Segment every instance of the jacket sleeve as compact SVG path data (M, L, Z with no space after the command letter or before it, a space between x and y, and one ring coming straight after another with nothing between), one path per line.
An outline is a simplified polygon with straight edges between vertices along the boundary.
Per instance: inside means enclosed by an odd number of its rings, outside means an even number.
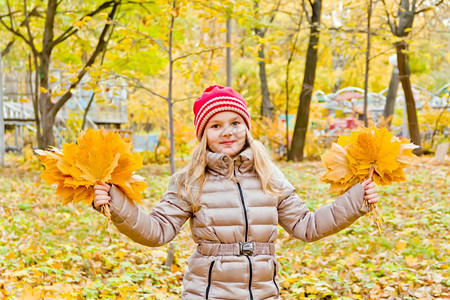
M191 216L191 209L186 201L179 199L177 188L173 185L167 190L159 204L150 212L146 213L124 195L114 184L109 192L112 199L110 203L111 219L113 223L121 233L126 235L136 242L148 246L154 247L163 245L171 241L178 233L183 225Z
M312 213L296 193L294 187L284 178L283 185L284 196L282 196L278 204L278 220L280 225L291 235L306 242L312 242L340 231L350 225L360 217L368 212L368 208L363 203L364 189L360 183L355 185L342 195L337 197L335 201L320 208Z

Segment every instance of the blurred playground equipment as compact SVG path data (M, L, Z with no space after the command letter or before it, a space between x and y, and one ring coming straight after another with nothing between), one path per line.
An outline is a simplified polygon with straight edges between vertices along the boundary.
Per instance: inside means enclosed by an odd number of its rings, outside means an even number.
M71 118L77 117L80 124L88 105L92 102L86 117L86 127L97 128L101 126L120 129L122 124L128 123L128 119L126 102L128 95L126 82L119 78L108 78L97 82L98 89L96 94L88 81L92 81L88 73L72 92L72 96L57 114L54 129L54 134L57 146L61 146L68 139L61 133L68 129ZM30 132L36 132L34 105L32 99L35 92L35 85L34 74L30 74L22 65L17 67L4 67L0 74L3 84L3 120L5 129L14 131L14 142L6 145L6 150L13 150L20 151L24 145L24 130ZM51 69L50 74L52 79L49 88L49 92L66 90L71 83L69 79L71 75L60 69ZM52 100L55 104L61 97L63 93L57 93L52 96Z

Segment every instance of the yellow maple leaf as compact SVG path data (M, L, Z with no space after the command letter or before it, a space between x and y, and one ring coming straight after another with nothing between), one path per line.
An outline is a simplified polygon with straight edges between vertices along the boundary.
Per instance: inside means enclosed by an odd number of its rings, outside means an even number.
M400 154L397 156L397 160L402 166L406 166L411 164L415 161L417 157L412 151L420 146L415 145L408 139L403 138L400 142L401 142L400 149Z
M350 141L350 136L346 135L341 135L343 136L339 136L338 139L337 144L338 144L344 147L348 145Z
M35 150L45 168L40 177L49 184L57 184L56 194L61 197L63 203L78 202L83 201L90 204L93 200L94 194L94 187L99 181L114 184L125 193L128 197L134 201L140 202L142 192L147 186L142 177L133 174L142 167L142 157L136 153L131 153L132 145L128 140L122 139L118 133L107 132L103 129L97 130L89 129L85 132L81 132L78 137L76 143L64 143L62 151L53 147L47 151L41 150Z
M323 165L326 166L329 171L324 175L323 179L327 179L329 178L333 180L338 180L343 179L346 181L352 177L352 173L349 167L349 163L347 158L345 149L341 146L333 142L331 150L322 155L321 156Z
M337 143L332 145L331 149L321 156L323 165L327 168L327 172L320 178L325 182L330 184L330 192L341 194L358 182L360 182L371 176L377 185L387 185L393 182L400 182L406 180L403 169L412 163L416 157L411 151L417 147L405 138L401 140L394 136L385 128L373 128L362 128L355 131L351 132L349 136L339 136Z
M327 171L321 178L321 180L327 183L330 183L330 187L329 192L341 194L349 188L358 182L358 179L354 177L352 169L346 156L346 152L344 148L340 145L333 142L331 150L321 155L322 160L322 164L327 167Z
M350 141L346 149L348 154L347 156L351 164L355 166L357 170L357 175L361 177L361 178L368 177L372 168L374 168L375 172L382 177L385 172L390 173L398 167L398 163L396 159L400 149L400 141L393 139L393 135L385 128L378 129L376 128L363 128L353 132L350 136Z

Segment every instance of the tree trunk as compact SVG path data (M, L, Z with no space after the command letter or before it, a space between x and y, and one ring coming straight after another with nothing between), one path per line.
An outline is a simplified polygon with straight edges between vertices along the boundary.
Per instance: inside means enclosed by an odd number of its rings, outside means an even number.
M55 121L55 117L54 117L47 115L41 118L41 123L43 132L41 136L41 139L43 144L38 146L40 147L38 148L44 149L51 145L55 145L55 141L54 136L53 129Z
M317 60L318 45L320 32L319 30L322 0L316 0L312 5L312 12L310 34L309 45L308 45L302 89L300 96L300 104L299 104L294 132L291 148L288 155L288 160L302 161L306 139L307 128L308 128L310 104L314 85Z
M50 0L48 5L45 26L44 37L42 47L42 52L38 55L40 63L39 68L39 75L40 87L47 89L47 93L40 92L39 98L42 126L42 145L39 146L42 149L54 144L53 127L57 113L72 96L72 90L76 88L90 67L94 64L96 59L106 48L108 40L106 36L111 27L111 23L106 23L100 35L95 48L88 61L77 75L78 81L71 84L67 92L54 104L51 101L51 91L48 90L49 75L49 70L52 52L55 46L63 41L71 35L67 35L64 39L60 37L54 40L54 19L56 14L57 4L57 0ZM120 5L122 1L118 1L107 1L90 14L93 15L112 6L111 10L107 17L113 21ZM52 128L49 127L51 124Z
M401 81L405 97L408 121L408 127L410 134L411 140L414 144L420 146L417 148L413 151L416 155L422 155L423 151L421 143L421 138L418 123L417 113L410 80L410 74L408 58L407 52L407 43L404 41L395 44L397 51L397 57L399 73L400 81Z
M172 51L173 45L173 29L175 20L175 16L172 14L171 21L169 37L169 47L168 51L169 59L169 72L168 95L168 100L167 98L168 103L169 125L170 152L170 166L171 176L176 172L175 165L175 149L174 130L173 107L172 95L173 77L173 55ZM176 0L173 0L173 10L176 11Z
M226 34L226 41L227 45L226 50L226 65L227 83L227 87L232 87L232 63L231 42L231 33L232 27L231 22L231 18L229 15L226 20L227 33Z
M273 119L273 113L274 107L270 99L270 94L267 82L266 66L265 59L265 45L262 43L258 51L259 63L258 61L259 66L260 84L261 93L262 97L260 115L266 118ZM257 25L254 30L256 35L263 39L267 31L267 26L263 27ZM281 1L279 0L277 5L269 21L270 25L273 21ZM256 11L256 15L258 15L259 7L259 0L254 1L254 6Z
M49 84L49 70L51 62L51 57L53 49L59 44L65 41L79 30L73 26L68 28L55 39L54 28L55 18L60 1L54 0L48 0L45 15L45 24L43 30L42 46L36 47L35 43L38 39L33 35L30 28L29 17L30 15L40 16L36 7L30 12L28 12L27 5L27 1L24 1L23 14L26 18L21 24L26 26L27 32L27 36L13 29L12 22L9 27L3 20L1 23L7 30L24 40L29 47L33 56L34 68L36 73L33 103L35 114L37 130L37 137L39 148L43 149L54 144L53 127L57 113L62 107L72 96L72 90L76 88L88 69L94 63L96 58L106 47L107 42L105 37L111 26L111 22L106 22L102 32L98 40L97 45L89 60L78 74L78 81L71 84L66 93L54 105L51 101L51 92L48 88ZM103 3L94 10L84 15L91 17L107 9L112 8L108 16L108 20L113 20L121 4L121 0L111 0ZM40 120L43 127L40 127Z
M399 80L400 81L398 68L395 65L392 72L390 81L389 86L386 97L386 101L383 114L384 118L389 121L385 124L389 127L391 124L392 118L390 118L394 113L395 103L399 84Z
M372 4L372 0L369 0L369 5L367 13L367 43L365 67L364 93L364 106L363 110L364 124L365 127L368 127L368 84L370 61L370 51L371 43L370 45L371 31L371 26Z
M265 60L264 45L261 45L261 46L258 52L258 57L260 58L259 65L259 70L261 90L262 97L261 110L261 117L265 117L271 119L273 118L273 110L274 108L271 102L270 97L269 90L267 82L266 67Z
M51 101L51 91L49 91L49 72L51 61L51 56L53 49L52 43L54 36L54 20L56 15L57 5L58 5L56 0L49 0L47 6L45 24L43 37L42 50L37 56L39 63L39 71L38 73L39 87L47 91L39 90L39 100L41 117L42 133L42 138L41 140L43 144L38 146L42 149L49 147L47 146L55 145L53 130L56 114L52 116L51 111L54 105Z

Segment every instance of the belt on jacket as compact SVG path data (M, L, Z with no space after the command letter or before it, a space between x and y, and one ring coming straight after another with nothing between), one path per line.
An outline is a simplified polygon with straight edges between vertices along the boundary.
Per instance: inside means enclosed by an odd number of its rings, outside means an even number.
M274 243L250 242L240 242L238 243L200 243L197 247L197 252L203 255L208 256L237 256L244 255L248 256L261 255L275 255L275 247Z

